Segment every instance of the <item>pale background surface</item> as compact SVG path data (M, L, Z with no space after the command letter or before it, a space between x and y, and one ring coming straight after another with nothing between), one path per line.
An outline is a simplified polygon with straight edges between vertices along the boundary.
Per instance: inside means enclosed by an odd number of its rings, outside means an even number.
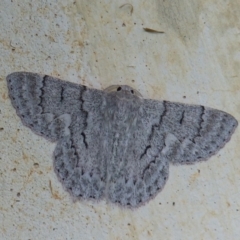
M161 99L204 105L226 111L240 120L240 20L239 16L240 0L181 0L132 0L128 1L52 0L37 1L33 0L0 0L0 147L1 151L0 160L0 239L110 239L172 239L176 240L199 239L240 239L240 173L239 126L228 145L215 156L206 162L190 166L171 166L169 179L164 189L157 197L141 208L131 211L107 204L103 201L98 203L80 202L73 203L58 181L53 170L51 158L55 145L38 136L23 126L9 100L5 78L7 74L16 71L32 71L51 75L70 81L101 89L113 84L127 84L137 89L147 98ZM164 31L165 34L144 32L143 27Z

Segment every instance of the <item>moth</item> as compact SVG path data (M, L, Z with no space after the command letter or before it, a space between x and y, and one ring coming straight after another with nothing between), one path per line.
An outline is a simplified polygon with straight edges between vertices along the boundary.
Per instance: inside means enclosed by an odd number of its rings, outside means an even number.
M124 85L112 86L103 91L64 81L50 76L27 72L16 72L7 76L9 96L14 107L23 124L33 131L49 140L57 143L54 153L54 171L64 187L74 199L98 200L103 199L127 207L137 207L147 202L154 197L162 190L168 178L170 164L191 164L208 159L219 151L229 140L238 124L237 120L229 114L222 111L202 106L155 100L142 98L139 92L129 86Z

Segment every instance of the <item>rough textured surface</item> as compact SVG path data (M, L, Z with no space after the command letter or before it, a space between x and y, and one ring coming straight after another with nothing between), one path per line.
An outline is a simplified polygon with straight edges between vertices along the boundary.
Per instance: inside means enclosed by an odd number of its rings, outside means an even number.
M147 204L132 211L101 200L97 204L90 201L73 201L57 178L50 160L56 145L39 136L23 125L9 99L6 78L8 74L18 71L28 71L46 74L97 89L104 89L108 86L116 84L128 85L139 91L144 98L202 105L225 111L240 121L240 47L239 31L240 21L239 14L240 4L238 0L227 1L189 0L154 1L136 0L128 1L132 5L126 5L120 8L127 1L51 0L38 1L32 0L24 0L18 1L0 0L0 144L0 203L0 238L5 240L20 239L52 239L83 240L101 239L108 240L117 239L132 240L159 239L159 235L172 240L239 239L240 201L240 153L239 149L240 131L238 126L229 143L208 161L190 165L170 166L170 174L163 191ZM162 34L145 32L144 27L166 32Z
M92 199L106 199L124 206L136 207L146 202L162 190L168 177L169 163L180 164L189 164L208 159L212 155L216 153L230 138L238 124L235 118L224 112L202 106L192 105L147 99L143 99L137 96L134 89L125 85L117 87L115 91L106 92L67 82L49 76L26 72L16 72L7 76L9 95L14 106L23 123L37 133L53 141L57 141L57 146L54 152L54 169L59 179L68 192L75 198Z

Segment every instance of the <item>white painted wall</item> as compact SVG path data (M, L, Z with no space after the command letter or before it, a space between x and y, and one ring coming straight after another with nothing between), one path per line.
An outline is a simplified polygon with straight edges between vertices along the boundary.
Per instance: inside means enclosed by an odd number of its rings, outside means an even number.
M141 208L131 211L105 203L73 202L57 180L53 170L51 158L55 145L36 135L23 125L9 101L5 78L8 73L21 70L49 74L70 81L101 89L113 84L127 84L139 90L145 98L161 99L204 105L226 111L240 120L240 2L236 0L194 0L190 1L164 0L97 1L85 0L47 0L43 1L27 0L0 0L0 7L0 171L0 239L110 239L172 239L176 240L199 239L239 239L240 205L240 152L238 144L240 140L239 127L230 142L215 156L206 162L191 166L171 166L169 179L164 189L157 197ZM164 34L144 32L143 28L149 28L166 32Z

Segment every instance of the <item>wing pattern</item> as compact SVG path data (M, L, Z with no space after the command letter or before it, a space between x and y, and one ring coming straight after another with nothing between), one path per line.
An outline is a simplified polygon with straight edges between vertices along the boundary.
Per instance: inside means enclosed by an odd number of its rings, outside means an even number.
M229 114L218 110L196 105L190 105L165 101L159 101L141 98L135 90L127 86L120 86L114 91L102 91L88 88L82 85L75 84L45 75L23 72L17 72L7 76L9 93L12 103L23 123L36 133L52 141L56 141L57 145L54 154L54 168L58 178L62 183L65 189L76 199L99 199L104 198L109 201L125 206L136 207L147 202L162 190L168 178L169 170L169 164L189 164L208 159L225 145L230 138L238 124L235 118Z

